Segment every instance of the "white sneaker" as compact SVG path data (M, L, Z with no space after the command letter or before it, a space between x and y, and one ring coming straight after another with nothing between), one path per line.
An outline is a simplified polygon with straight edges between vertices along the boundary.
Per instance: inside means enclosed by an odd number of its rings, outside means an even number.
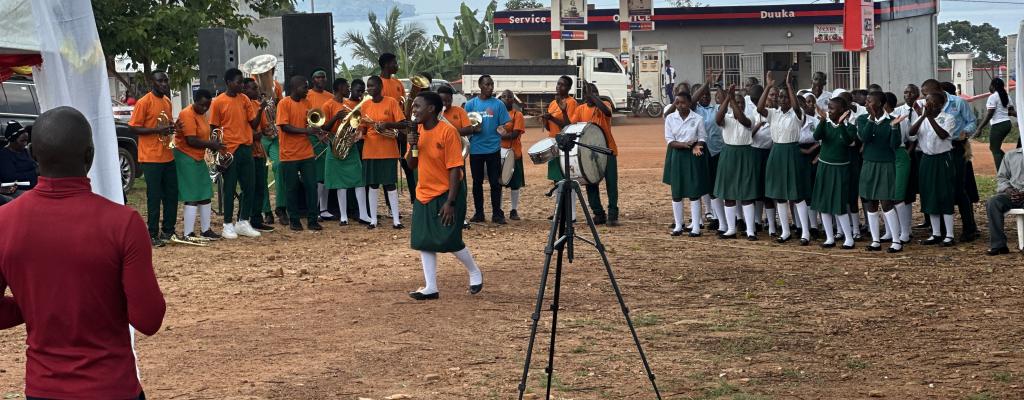
M232 223L224 223L221 236L226 239L237 239L238 236L235 230L235 225Z
M260 237L261 233L252 228L250 224L247 220L241 220L236 225L235 230L238 235L249 237Z

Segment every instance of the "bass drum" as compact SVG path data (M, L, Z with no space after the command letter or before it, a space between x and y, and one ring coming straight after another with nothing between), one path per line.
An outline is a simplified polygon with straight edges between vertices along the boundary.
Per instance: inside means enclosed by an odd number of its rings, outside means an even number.
M511 182L513 175L515 164L514 150L506 148L500 148L501 168L500 184L505 187Z
M608 156L577 145L572 148L569 153L570 161L569 167L570 171L566 172L564 163L560 161L560 165L564 175L583 184L596 184L604 179L608 160ZM566 126L559 134L576 134L578 143L607 149L607 143L602 128L596 124L580 122Z

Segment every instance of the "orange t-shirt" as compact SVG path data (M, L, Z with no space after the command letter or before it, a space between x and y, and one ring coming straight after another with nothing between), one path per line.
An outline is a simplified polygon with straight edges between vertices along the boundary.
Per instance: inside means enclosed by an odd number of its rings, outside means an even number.
M253 158L266 158L267 155L261 141L254 138L253 147ZM265 112L260 113L260 120L256 129L256 132L260 133L260 137L262 137L262 133L268 126L267 113ZM252 100L253 104L257 111L259 111L260 101Z
M523 114L519 111L513 108L509 113L510 117L510 121L504 125L507 132L517 132L521 134L512 139L501 139L501 148L510 148L514 151L515 159L522 159L522 147L521 140L522 136L525 132L525 122Z
M274 80L274 87L275 101L279 101L284 98L283 92L283 88L280 82Z
M400 157L396 139L382 136L378 134L372 124L366 125L366 134L364 138L364 144L362 156L363 160L370 159L396 159ZM363 116L377 122L383 123L394 122L398 122L404 120L404 112L400 107L398 101L389 97L383 97L379 104L369 100L362 106L361 111Z
M464 160L462 156L462 143L458 133L452 125L440 122L432 129L426 130L423 125L419 125L418 130L419 135L418 144L419 152L417 164L417 170L418 180L416 188L416 199L425 205L437 197L446 194L449 189L449 169L458 168L464 166Z
M257 115L258 107L254 108L253 103L246 95L239 93L233 97L224 92L213 99L210 111L210 124L223 128L224 134L221 140L226 147L228 152L234 153L240 145L251 145L253 136L252 129L250 123Z
M573 123L582 122L589 122L598 125L603 131L607 143L607 147L613 152L613 155L617 156L617 147L611 129L611 118L607 116L596 107L592 107L585 103L577 107L571 119ZM602 101L611 111L613 108L609 102Z
M345 110L349 111L356 106L357 102L346 98L342 102L338 102L333 96L329 101L325 102L322 107L325 113L325 116L328 120L332 118L340 111ZM325 127L331 134L335 133L341 121L340 120L330 127Z
M400 80L394 77L388 78L381 76L382 84L382 96L393 98L397 101L406 95L404 86Z
M281 161L299 161L309 159L314 157L312 144L307 134L304 133L300 134L288 133L282 127L279 131L279 153ZM306 116L307 112L311 107L307 99L296 101L289 96L282 99L277 108L276 125L280 126L289 125L299 128L306 128Z
M135 104L129 124L131 126L143 128L156 128L158 116L163 112L171 122L172 109L170 101L166 96L158 98L150 92L145 95ZM166 144L160 142L160 134L148 134L138 136L138 161L148 163L163 163L173 161L174 157L172 150L167 148Z
M561 110L557 104L557 100L553 100L546 111L556 118L561 119L571 118L575 112L577 105L576 99L569 97L566 100L566 109L567 115L563 117ZM547 121L546 126L548 131L549 137L554 137L561 132L561 128L555 123L551 121Z
M203 160L207 149L194 147L187 143L186 137L191 136L204 141L209 140L211 131L209 123L204 115L198 114L194 111L193 106L189 106L181 111L178 117L183 126L183 130L176 135L175 140L176 148L190 157L196 160Z
M311 89L310 89L307 94L306 98L310 104L314 108L319 108L323 109L325 103L334 98L333 94L327 91L317 92ZM334 114L325 114L326 118L331 118Z
M462 129L470 124L468 117L468 113L461 107L457 106L450 106L443 114L444 118L453 125L456 129Z

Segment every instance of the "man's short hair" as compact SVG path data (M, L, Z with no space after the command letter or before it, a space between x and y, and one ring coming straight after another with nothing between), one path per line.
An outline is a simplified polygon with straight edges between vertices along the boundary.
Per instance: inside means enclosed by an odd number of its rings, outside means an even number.
M443 107L443 102L439 94L433 92L427 91L423 91L418 94L417 97L423 98L427 103L434 106L435 110L435 116L441 113Z
M387 64L392 61L396 60L397 57L394 54L390 53L384 53L379 56L378 61L378 65L382 68Z
M485 74L483 75L481 75L478 79L478 85L482 83L485 78L488 79L492 79L493 82L493 78L489 75Z
M255 84L257 83L255 79L250 77L246 77L248 78L243 78L242 83L244 85Z
M200 101L204 99L212 99L212 93L209 91L205 89L199 89L194 92L193 97L193 101L196 102Z
M236 68L231 68L227 70L226 69L224 76L225 83L226 82L232 82L238 77L243 75L242 71Z
M347 79L343 78L338 78L336 79L335 79L332 85L333 90L337 91L338 89L339 91L339 87L343 85L347 85L348 83Z
M383 84L382 78L376 75L372 75L374 76L370 76L367 80L367 84L368 83L376 81L377 85L380 86Z
M447 86L442 86L438 88L436 92L439 94L446 94L452 96L454 95L454 91L451 87Z

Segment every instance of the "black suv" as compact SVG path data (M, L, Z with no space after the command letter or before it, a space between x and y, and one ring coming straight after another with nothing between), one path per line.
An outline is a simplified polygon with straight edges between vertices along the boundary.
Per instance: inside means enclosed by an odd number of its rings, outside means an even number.
M26 126L32 125L40 112L34 82L29 78L15 76L3 82L0 88L0 121L4 126L8 120L15 120ZM142 174L137 161L137 137L130 132L127 124L115 120L116 135L117 139L120 171L123 189L126 193L132 186L135 180ZM0 143L4 139L0 137Z

